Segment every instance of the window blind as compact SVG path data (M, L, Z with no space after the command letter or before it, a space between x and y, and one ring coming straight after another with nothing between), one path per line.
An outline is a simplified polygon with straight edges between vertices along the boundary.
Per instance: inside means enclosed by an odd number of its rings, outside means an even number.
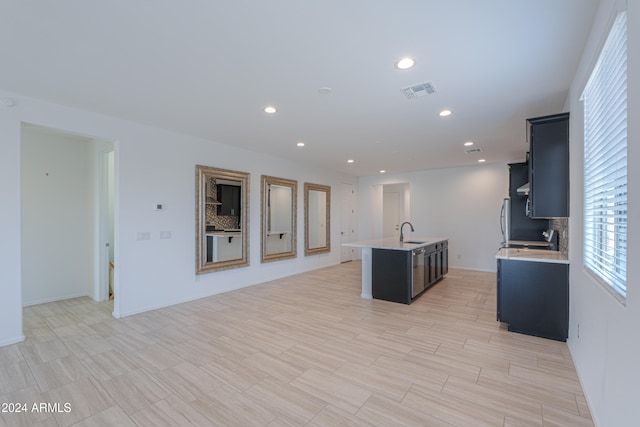
M617 17L583 93L584 119L584 263L587 268L624 298L626 298L627 258L627 47L626 12L621 12Z

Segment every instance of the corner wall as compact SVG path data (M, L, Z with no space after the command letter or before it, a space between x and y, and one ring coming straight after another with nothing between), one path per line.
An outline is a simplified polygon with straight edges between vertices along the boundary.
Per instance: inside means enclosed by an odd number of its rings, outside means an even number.
M70 298L89 295L92 283L93 260L92 217L92 189L93 177L89 175L92 168L91 147L88 140L64 135L54 135L27 126L23 129L21 170L22 188L22 305L30 305Z
M495 163L462 167L365 177L360 177L359 192L359 240L365 240L381 237L382 216L382 185L404 183L408 183L408 195L405 199L405 218L401 218L400 222L407 220L414 225L416 237L449 237L449 263L450 267L486 271L496 271L495 255L502 240L499 218L503 198L508 196L509 177L507 164L503 163Z
M248 286L286 276L340 263L340 210L339 189L341 181L357 185L357 178L285 159L244 150L214 142L97 114L45 102L0 90L0 96L15 98L15 107L0 109L0 194L2 198L0 213L0 281L3 293L0 303L0 346L22 340L21 264L21 220L20 171L21 123L28 123L102 140L115 141L116 186L115 191L115 255L116 263L114 316L119 317ZM250 191L249 228L250 232L249 267L196 276L195 271L195 164L250 172ZM303 213L303 183L307 181L332 186L331 217L331 253L304 257L304 215L298 215L298 258L265 264L260 264L260 178L262 174L299 180L298 209ZM136 241L137 232L149 232L152 240ZM165 204L166 210L154 212L153 207L156 202ZM171 239L159 239L160 231L171 231Z
M20 179L20 145L21 131L18 115L14 110L5 111L0 114L0 197L2 201L2 207L0 211L0 231L2 235L0 242L0 282L2 289L2 298L0 298L0 346L8 345L24 340L22 328L21 265L21 232Z
M583 106L579 99L618 10L627 7L625 0L602 0L580 63L572 84L567 103L571 114L570 144L571 160L571 216L569 220L570 288L570 327L568 344L595 423L602 427L636 426L640 417L640 407L638 403L638 389L640 382L640 366L637 361L640 350L640 265L636 260L640 259L640 205L640 169L634 166L640 162L640 60L640 1L628 1L628 40L627 44L628 62L628 178L627 295L626 306L621 304L586 272L583 263L583 210L583 153L584 127Z

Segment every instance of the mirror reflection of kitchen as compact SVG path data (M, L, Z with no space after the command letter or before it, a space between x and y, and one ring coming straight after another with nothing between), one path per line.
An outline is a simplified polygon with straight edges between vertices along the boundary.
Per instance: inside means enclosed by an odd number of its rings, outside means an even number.
M206 243L205 250L207 263L232 260L242 258L241 202L242 198L242 183L239 181L207 177L205 206L206 224L205 228Z
M266 236L265 251L266 255L291 252L293 250L292 245L292 226L293 222L292 201L292 187L273 184L268 184L265 191L266 205L265 213L266 229Z

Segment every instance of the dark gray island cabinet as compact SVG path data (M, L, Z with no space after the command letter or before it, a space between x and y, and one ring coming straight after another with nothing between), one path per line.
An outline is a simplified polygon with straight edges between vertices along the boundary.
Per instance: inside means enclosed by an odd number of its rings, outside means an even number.
M557 251L540 250L501 249L497 256L497 320L508 324L509 331L561 341L566 341L568 334L569 312L569 264Z
M441 240L436 242L427 241L412 248L372 248L372 298L395 302L409 304L448 273L448 240Z

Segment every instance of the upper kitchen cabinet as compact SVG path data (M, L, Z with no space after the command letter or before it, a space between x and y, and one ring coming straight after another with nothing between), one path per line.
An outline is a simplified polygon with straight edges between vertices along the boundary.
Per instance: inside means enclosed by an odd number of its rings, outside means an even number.
M527 214L527 198L518 193L518 189L529 182L529 162L509 164L509 186L510 208L510 240L534 241L541 240L543 232L549 230L549 219L530 219Z
M234 184L218 184L217 187L219 204L217 210L218 215L231 216L239 216L240 212L241 190L241 186Z
M530 210L530 218L544 218L569 217L569 112L555 115L527 119L530 147L529 188Z

